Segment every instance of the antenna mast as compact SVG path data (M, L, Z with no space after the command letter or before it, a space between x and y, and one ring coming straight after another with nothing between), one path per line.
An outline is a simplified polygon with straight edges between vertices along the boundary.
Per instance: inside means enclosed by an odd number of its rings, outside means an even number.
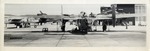
M61 5L61 15L63 15L63 5Z

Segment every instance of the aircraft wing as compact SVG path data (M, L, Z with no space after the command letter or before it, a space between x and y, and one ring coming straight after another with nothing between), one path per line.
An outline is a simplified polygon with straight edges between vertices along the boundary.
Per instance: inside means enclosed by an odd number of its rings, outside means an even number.
M137 17L142 17L147 15L144 14L116 14L116 18L124 18ZM99 15L95 18L98 19L112 19L112 15L111 14L109 15Z
M144 14L116 14L116 18L124 18L137 17L142 17L147 15Z
M41 16L33 15L23 15L21 16L27 17L40 18L57 18L55 19L61 18L61 15L45 15Z
M112 19L112 15L110 14L108 15L97 15L96 18L92 18L90 19L99 20L110 19Z

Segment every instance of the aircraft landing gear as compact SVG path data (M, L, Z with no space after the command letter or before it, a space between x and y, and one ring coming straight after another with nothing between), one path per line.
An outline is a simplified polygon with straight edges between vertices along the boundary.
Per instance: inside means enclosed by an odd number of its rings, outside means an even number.
M16 28L22 28L22 25L16 25Z
M16 28L20 28L20 27L16 25Z
M34 28L37 28L37 25L34 25Z

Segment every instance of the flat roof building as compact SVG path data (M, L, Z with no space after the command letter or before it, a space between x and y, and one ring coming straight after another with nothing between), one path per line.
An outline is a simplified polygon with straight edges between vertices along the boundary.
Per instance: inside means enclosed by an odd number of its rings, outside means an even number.
M122 18L128 14L129 15L131 16L128 17L127 18L129 22L128 23L133 25L137 25L135 26L140 25L146 25L146 14L145 16L146 10L146 5L144 4L113 4L111 5L115 6L115 12L117 16L121 16L120 15L123 17ZM112 7L102 7L100 8L101 12L100 10L101 14L112 14ZM119 21L119 19L116 20ZM133 15L133 16L132 17L132 15ZM120 21L121 21L121 20L120 19ZM120 18L121 18L121 17L120 17Z

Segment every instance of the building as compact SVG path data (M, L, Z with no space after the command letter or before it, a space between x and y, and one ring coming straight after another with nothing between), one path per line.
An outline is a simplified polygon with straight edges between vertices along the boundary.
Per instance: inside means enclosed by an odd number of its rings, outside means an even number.
M135 18L136 25L146 25L146 17L145 13L146 15L146 5L144 4L135 4L135 14L140 14L145 16L140 16Z
M112 4L115 8L115 14L116 16L114 17L117 17L116 22L115 24L118 25L123 25L123 23L125 20L127 24L130 25L134 25L138 26L139 24L139 26L144 25L146 25L146 14L145 16L146 10L146 6L143 4ZM113 17L113 15L112 11L113 11L112 7L102 7L100 8L101 12L100 10L101 14L107 15L108 14L112 14ZM111 22L110 23L111 25Z

